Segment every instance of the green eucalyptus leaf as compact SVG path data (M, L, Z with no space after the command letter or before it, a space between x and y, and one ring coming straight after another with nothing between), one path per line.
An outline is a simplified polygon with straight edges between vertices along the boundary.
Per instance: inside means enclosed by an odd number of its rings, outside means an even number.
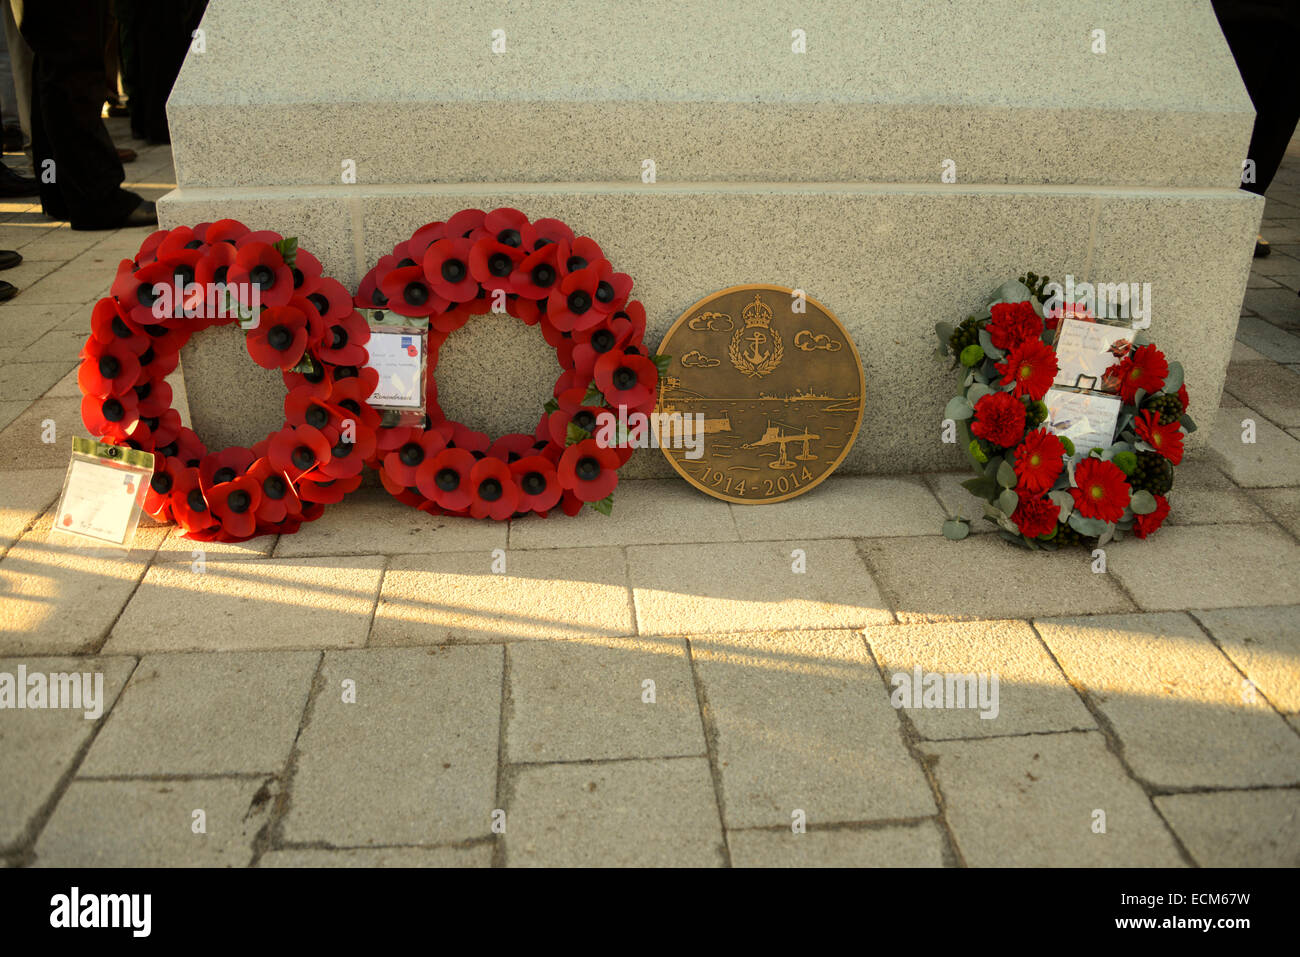
M1072 513L1074 508L1074 503L1072 495L1068 491L1060 490L1053 490L1048 492L1048 498L1059 507L1058 523L1066 521Z
M947 353L949 341L955 330L954 325L944 321L936 322L934 329L941 346L946 354Z
M1017 483L1017 477L1014 469L1012 465L1009 461L1003 460L999 466L996 475L997 483L1004 488L1010 489L1015 487Z
M977 497L988 501L998 496L998 488L993 480L986 477L967 479L960 484Z
M1027 301L1035 302L1036 298L1028 287L1017 279L1013 279L1005 282L995 289L987 301L988 307L1000 303L1016 303Z
M1196 431L1197 427L1193 419L1188 414L1183 414L1180 418L1180 423L1183 429L1189 434Z
M1098 537L1105 532L1109 524L1099 519L1087 518L1076 512L1072 513L1068 520L1069 525L1079 534L1090 537Z
M953 541L959 541L965 539L970 533L970 527L968 522L962 519L952 518L944 522L942 528L942 532L945 537Z
M1174 361L1168 362L1168 373L1162 391L1171 395L1176 395L1184 380L1184 371L1181 363Z
M971 418L974 414L973 408L964 396L955 396L947 403L944 413L944 418L958 420L963 420Z
M998 501L998 506L1005 514L1009 515L1013 514L1019 503L1018 493L1013 488L1005 488L999 496Z
M982 383L974 383L968 389L966 395L966 400L972 407L983 397L992 393L993 390L987 385Z
M1130 503L1130 508L1135 515L1144 515L1149 514L1155 511L1157 507L1157 503L1152 493L1146 490L1139 490L1133 494Z
M993 345L987 329L982 328L979 332L979 343L986 357L995 362L999 362L1005 359L1005 353L998 349Z

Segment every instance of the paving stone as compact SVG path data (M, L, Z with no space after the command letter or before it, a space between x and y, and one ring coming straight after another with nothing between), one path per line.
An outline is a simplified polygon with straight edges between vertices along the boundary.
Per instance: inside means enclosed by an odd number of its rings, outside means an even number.
M1220 460L1213 452L1207 449L1190 451L1176 469L1174 489L1179 493L1189 489L1206 489L1227 490L1235 487L1231 479L1224 473L1219 464Z
M732 512L742 540L750 541L884 537L934 534L944 519L943 510L925 484L920 479L864 476L831 478L802 496L770 506L732 505Z
M78 368L73 368L61 379L45 393L45 398L65 398L72 397L80 399L81 395L77 379L78 373Z
M1241 608L1198 612L1196 616L1215 638L1224 652L1277 709L1287 714L1300 712L1300 605Z
M1300 537L1300 488L1259 489L1250 491L1251 498L1293 535Z
M1182 612L1041 620L1035 625L1070 679L1084 689L1104 715L1123 744L1125 760L1138 776L1155 786L1167 788L1260 786L1300 782L1300 742L1262 698L1250 693L1241 676L1190 617Z
M1175 487L1168 497L1172 509L1166 520L1170 526L1254 523L1265 523L1270 521L1269 515L1257 506L1246 492L1235 488L1217 489L1185 487L1176 479Z
M508 639L555 639L628 635L635 632L622 553L614 548L507 552L505 574L493 574L491 552L399 556L390 560L371 633L371 644L386 645L497 641Z
M1282 286L1277 281L1266 276L1258 275L1252 272L1248 279L1247 286L1247 290L1260 289L1276 289Z
M798 834L789 831L730 830L727 837L733 867L827 867L848 868L871 867L891 868L944 867L944 841L934 821L925 821L913 826L890 826L860 830L845 829L814 831Z
M491 867L492 845L484 843L469 847L344 849L338 850L314 849L290 849L267 851L257 865L262 868L432 868Z
M1205 867L1300 867L1300 790L1256 790L1171 795L1155 798L1155 804L1196 861Z
M89 336L89 323L84 329L72 330L56 329L49 332L23 349L19 355L12 361L20 363L34 363L52 366L59 375L51 381L46 391L62 379L69 369L75 369L79 362L80 351Z
M16 683L19 665L25 666L28 674L92 674L90 689L94 688L94 675L102 674L102 697L98 698L99 718L86 719L86 707L75 709L17 709L0 712L0 850L20 843L29 823L54 793L63 776L71 771L78 754L113 705L135 664L135 659L127 657L100 657L96 658L0 658L0 672L9 674Z
M35 845L37 867L244 867L252 861L252 844L273 801L266 799L268 783L255 778L216 778L190 781L74 781L63 796ZM194 810L204 811L206 833L194 833Z
M703 693L706 720L722 782L723 808L727 827L790 827L793 810L803 809L809 826L933 815L934 801L922 773L905 748L900 723L860 634L846 630L692 637L691 647Z
M1260 318L1251 316L1243 316L1239 321L1236 338L1261 354L1276 362L1287 363L1300 362L1300 339L1284 330Z
M563 764L517 769L512 777L505 842L507 865L553 867L597 866L604 867L710 867L725 864L725 852L712 780L707 760L703 757L586 764Z
M75 307L64 305L27 305L19 298L6 303L5 309L0 314L0 340L20 351L38 340L65 321ZM90 330L87 316L84 322L85 330Z
M1230 365L1239 363L1272 362L1273 360L1251 348L1243 342L1235 340L1230 358ZM1229 379L1227 385L1231 385L1233 380Z
M44 231L39 237L28 243L22 249L22 254L25 261L54 261L61 264L79 255L103 240L103 233L88 231L75 231L62 224L60 227Z
M229 560L209 563L200 575L187 563L154 564L115 626L106 647L114 651L261 650L276 648L334 648L364 645L381 579L384 558L373 556L306 559Z
M813 541L805 540L774 543L689 545L628 548L628 565L640 634L677 634L760 629L849 628L892 621L892 614L859 556L854 542L843 540ZM799 560L805 565L802 574L792 570ZM802 550L802 559L795 557L795 550Z
M612 639L566 642L517 642L508 646L507 760L534 763L618 758L705 755L706 749L691 669L683 639L657 638L653 639ZM646 680L654 681L652 702L644 701Z
M9 362L0 370L0 375L5 383L4 396L10 400L31 401L37 399L60 380L76 362L75 361L64 361Z
M489 837L496 800L499 721L501 710L503 649L499 647L455 647L431 649L379 649L327 652L321 668L320 690L299 740L296 772L291 782L289 811L284 821L284 840L295 843L323 842L336 846L439 844ZM343 701L345 680L355 682L355 704Z
M83 547L49 540L53 515L48 511L9 549L0 566L0 654L76 653L94 650L118 617L145 572L149 560L166 531L160 528L138 528L132 550L92 546Z
M13 470L60 468L66 471L70 459L72 438L87 435L80 414L80 397L74 398L43 398L32 402L0 432L0 460ZM55 442L45 443L46 423L53 423Z
M180 562L192 564L201 559L204 563L247 560L269 557L279 537L274 534L261 536L242 542L203 542L187 538L179 527L170 525L167 537L160 546L154 558L155 563L167 563Z
M865 635L872 653L880 663L892 696L910 689L912 706L904 710L920 735L933 739L961 738L1094 728L1095 722L1030 626L1024 621L985 621L977 622L867 627ZM924 674L997 675L999 685L991 707L983 710L976 695L965 695L966 708L921 708L922 689L915 681L915 668Z
M0 471L0 550L7 548L19 539L23 532L59 497L67 469L49 469L45 470L28 470L20 472Z
M865 543L864 551L886 597L903 623L968 619L1026 618L1064 611L1079 613L1129 610L1133 605L1106 575L1092 573L1090 553L1081 548L1063 552L1029 551L994 536L975 536L956 543L936 535L930 538L878 540Z
M1283 288L1272 290L1248 289L1245 298L1245 306L1256 314L1280 325L1288 319L1294 324L1300 317L1300 307L1297 303L1294 288L1300 281L1300 261L1285 252L1296 247L1278 243L1274 245L1273 254L1263 260L1257 260L1251 272L1275 279Z
M58 267L35 282L22 287L22 297L28 304L90 304L104 296L109 295L114 275L113 269L86 269L81 255L64 263L33 261L30 265L38 267L44 265ZM87 310L87 322L89 322L89 310Z
M276 558L324 555L386 554L481 551L485 555L495 548L505 548L507 544L507 523L449 516L436 516L413 509L397 501L383 489L363 487L328 509L319 520L304 524L295 534L282 536L275 552Z
M1145 540L1130 538L1107 546L1108 574L1120 582L1142 609L1152 611L1246 606L1275 603L1279 597L1300 594L1300 546L1273 525L1219 525L1215 526L1167 526Z
M83 777L250 773L279 773L284 766L297 733L319 657L318 651L292 652L148 655L142 658L118 704L78 772Z
M1245 368L1230 363L1226 389L1239 400L1239 404L1255 409L1276 424L1285 428L1300 426L1300 377L1286 367L1273 363L1263 365L1253 364Z
M1239 486L1253 488L1289 486L1300 484L1300 442L1248 407L1219 408L1210 438L1211 447L1218 457L1220 466ZM1241 441L1246 430L1242 424L1247 418L1255 423L1255 442L1250 444Z
M16 401L0 401L0 430L2 430L20 416L28 407L30 403L22 400Z
M946 803L946 819L966 864L976 867L1174 867L1183 865L1178 849L1141 788L1126 775L1118 760L1107 749L1100 732L1083 732L923 744ZM1105 833L1095 833L1096 811L1104 812Z
M604 516L591 509L583 509L578 515L558 520L532 516L510 522L510 547L519 549L561 547L737 541L738 535L729 504L710 498L679 479L665 480L634 480L620 483L614 495L615 504L611 516Z

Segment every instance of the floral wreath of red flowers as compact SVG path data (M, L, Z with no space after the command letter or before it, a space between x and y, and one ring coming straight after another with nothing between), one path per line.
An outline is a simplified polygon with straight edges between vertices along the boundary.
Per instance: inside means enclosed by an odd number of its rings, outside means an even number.
M1114 440L1107 448L1093 448L1080 457L1070 439L1050 431L1044 399L1059 369L1052 345L1062 318L1096 321L1082 304L1058 304L1047 294L1048 278L1031 273L998 286L982 312L957 324L936 323L940 358L951 356L962 376L960 393L948 402L943 416L960 424L976 477L961 484L984 501L984 517L997 525L1003 538L1032 548L1082 544L1094 548L1130 532L1143 539L1157 530L1168 515L1175 468L1183 458L1184 436L1197 428L1187 413L1188 399L1180 363L1169 361L1142 331L1136 332L1131 345L1103 374L1102 380L1122 401ZM955 541L967 537L969 525L956 517L944 523L944 534Z
M99 440L154 453L155 465L144 508L155 520L175 522L192 540L241 541L260 534L293 532L360 484L363 464L373 454L378 416L367 402L378 380L367 367L369 326L353 307L349 290L324 274L319 259L276 232L252 230L233 219L157 231L145 239L134 259L121 261L109 296L96 302L78 373L83 423ZM179 350L195 331L238 321L245 332L248 353L260 367L280 370L288 387L285 426L255 445L210 452L196 433L182 424L165 377L177 367Z
M379 469L383 486L402 502L429 512L504 520L532 513L545 516L557 508L571 516L587 504L608 515L619 471L634 450L616 435L611 440L597 424L602 413L650 413L656 404L658 376L667 359L651 355L644 343L646 310L630 298L632 278L614 270L595 240L579 236L557 219L530 220L519 209L501 208L487 212L471 208L420 227L365 275L354 303L361 310L391 310L403 316L428 320L426 411L424 424L379 427L371 464ZM555 352L561 370L535 432L506 434L494 440L446 417L438 404L435 372L439 349L449 336L472 318L503 311L540 331Z

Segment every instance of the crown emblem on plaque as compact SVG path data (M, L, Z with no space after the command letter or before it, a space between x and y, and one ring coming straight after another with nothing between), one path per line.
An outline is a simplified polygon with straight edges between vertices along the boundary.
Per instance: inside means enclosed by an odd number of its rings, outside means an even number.
M734 367L747 377L758 378L768 374L777 368L783 356L783 344L779 333L772 325L773 311L762 299L760 294L756 293L753 302L746 304L741 311L743 326L737 329L732 337L729 349L729 357Z

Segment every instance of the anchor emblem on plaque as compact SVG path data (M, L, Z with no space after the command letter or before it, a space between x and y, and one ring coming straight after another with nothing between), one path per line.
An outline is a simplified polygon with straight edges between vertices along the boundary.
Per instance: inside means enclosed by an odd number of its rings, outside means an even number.
M771 309L756 292L753 302L744 306L740 315L744 324L733 333L729 348L729 357L734 367L748 378L760 378L767 375L777 368L783 358L783 346L780 334L771 325L773 314Z

